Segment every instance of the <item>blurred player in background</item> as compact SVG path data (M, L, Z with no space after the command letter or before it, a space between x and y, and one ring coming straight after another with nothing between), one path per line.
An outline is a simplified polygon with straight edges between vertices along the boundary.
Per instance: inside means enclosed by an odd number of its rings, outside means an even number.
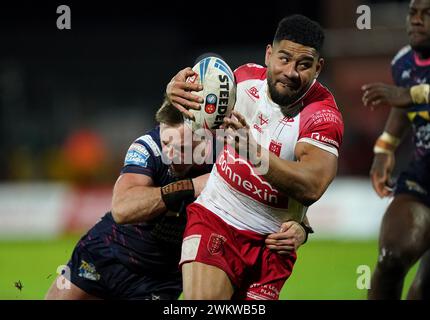
M324 62L320 55L324 37L323 29L315 22L303 16L295 15L284 18L279 24L272 45L268 45L266 51L266 68L253 64L242 65L235 72L237 84L237 99L233 118L223 120L226 131L233 135L245 131L245 143L255 143L254 138L266 131L272 139L265 145L259 146L259 153L265 153L269 161L268 174L260 174L251 158L242 157L234 147L227 145L217 159L205 188L196 201L187 208L188 219L183 241L181 261L184 283L184 299L256 299L267 300L278 299L281 289L291 273L297 256L294 251L287 255L278 255L264 246L266 235L278 231L283 221L302 223L308 206L318 200L336 175L338 151L343 136L343 121L332 94L316 80L323 67ZM193 75L192 69L184 69L173 78L166 90L168 100L181 111L188 115L187 108L199 109L199 98L187 91L199 91L185 82L186 78Z
M429 102L430 82L430 0L413 0L410 4L407 20L407 29L410 44L399 51L392 61L392 73L395 86L379 83L364 85L363 104L373 108L384 106L391 107L390 114L385 125L385 132L377 139L374 149L375 154L370 174L374 189L380 197L395 196L387 209L382 222L379 241L379 254L376 268L373 275L368 299L400 299L405 276L411 267L421 258L420 266L408 294L408 299L430 299L430 129L430 106ZM391 174L395 164L394 152L404 136L406 129L412 126L414 134L415 151L411 161L400 175L392 192Z
M123 168L113 190L112 212L107 213L78 243L68 264L71 272L71 290L57 288L55 279L45 299L144 299L148 300L167 299L177 299L182 291L182 280L178 263L180 259L182 236L186 224L185 207L197 197L206 183L213 161L201 165L184 163L183 159L185 151L194 150L202 143L208 143L200 150L206 150L202 157L213 157L211 142L195 142L185 139L187 127L183 123L182 114L172 106L163 105L156 114L156 120L161 124L135 141L128 150ZM305 235L303 228L285 226L285 232L272 235L276 242L272 248L280 253L297 248L304 241ZM179 161L175 161L175 157L179 157Z

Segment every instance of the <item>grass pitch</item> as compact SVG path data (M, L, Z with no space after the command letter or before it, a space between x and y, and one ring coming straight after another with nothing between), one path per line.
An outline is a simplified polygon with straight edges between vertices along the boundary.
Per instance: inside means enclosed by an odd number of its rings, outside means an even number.
M368 265L373 272L377 256L377 241L339 241L311 240L298 251L298 258L293 273L281 292L281 299L334 299L365 299L368 291L358 289L356 284L358 276L357 267L361 265ZM77 241L80 236L67 236L57 240L41 241L0 241L0 299L43 299L47 290L56 276L57 267L67 262ZM408 288L416 271L416 265L408 275L404 287ZM20 291L15 284L20 281L23 287Z
M299 249L298 256L292 275L286 283L281 293L281 299L288 299L349 300L366 299L367 294L367 290L357 289L357 279L363 273L357 274L357 268L362 265L368 265L373 273L377 258L377 241L312 241L312 238L308 243ZM417 266L413 266L406 278L403 294L404 298L416 272Z

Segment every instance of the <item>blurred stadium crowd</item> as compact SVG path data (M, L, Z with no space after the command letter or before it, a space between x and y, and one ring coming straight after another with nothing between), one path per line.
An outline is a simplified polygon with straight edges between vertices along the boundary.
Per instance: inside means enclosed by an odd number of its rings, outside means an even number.
M264 50L280 18L289 13L303 13L320 22L327 31L327 40L324 54L327 60L321 79L335 94L345 120L345 140L341 151L339 175L366 176L370 167L374 140L381 132L388 110L369 111L362 106L360 87L365 83L375 81L391 82L390 61L396 51L406 43L404 25L407 1L329 1L296 2L274 1L263 12L253 4L238 4L228 10L206 10L194 11L172 2L162 13L148 6L143 9L127 2L121 5L105 3L71 3L72 30L57 30L55 6L28 4L28 10L20 10L19 5L9 5L0 11L0 32L3 44L0 56L0 181L66 181L81 184L112 184L119 173L125 152L132 141L154 125L153 114L162 101L165 85L179 69L192 65L195 58L203 52L213 51L222 55L233 68L247 62L264 63ZM363 4L371 5L372 29L358 31L356 27L357 14L354 9Z

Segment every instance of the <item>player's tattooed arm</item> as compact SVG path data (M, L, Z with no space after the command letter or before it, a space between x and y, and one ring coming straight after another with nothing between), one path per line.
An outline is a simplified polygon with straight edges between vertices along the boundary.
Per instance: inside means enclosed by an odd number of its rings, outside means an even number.
M114 187L112 202L112 214L115 221L120 224L124 224L137 223L150 220L167 211L168 207L163 199L162 192L162 188L154 186L151 178L145 175L130 173L125 173L119 177ZM207 181L208 174L192 179L192 185L194 188L192 198L197 197L200 193ZM179 180L177 183L181 183Z
M407 88L381 83L371 83L363 86L362 89L363 93L362 100L364 106L369 107L373 109L379 107L407 108L413 104L413 100L409 88Z

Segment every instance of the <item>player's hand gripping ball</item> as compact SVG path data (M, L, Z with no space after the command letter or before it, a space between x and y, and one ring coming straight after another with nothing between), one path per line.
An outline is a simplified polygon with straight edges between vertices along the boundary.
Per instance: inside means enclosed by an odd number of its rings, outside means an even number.
M192 93L203 98L200 110L188 109L193 115L195 120L185 118L185 123L195 131L202 128L212 130L217 129L223 122L224 117L229 117L233 109L236 99L236 85L233 72L226 62L217 57L206 57L198 62L192 69L197 74L188 78L186 82L197 83L203 85L203 90Z

